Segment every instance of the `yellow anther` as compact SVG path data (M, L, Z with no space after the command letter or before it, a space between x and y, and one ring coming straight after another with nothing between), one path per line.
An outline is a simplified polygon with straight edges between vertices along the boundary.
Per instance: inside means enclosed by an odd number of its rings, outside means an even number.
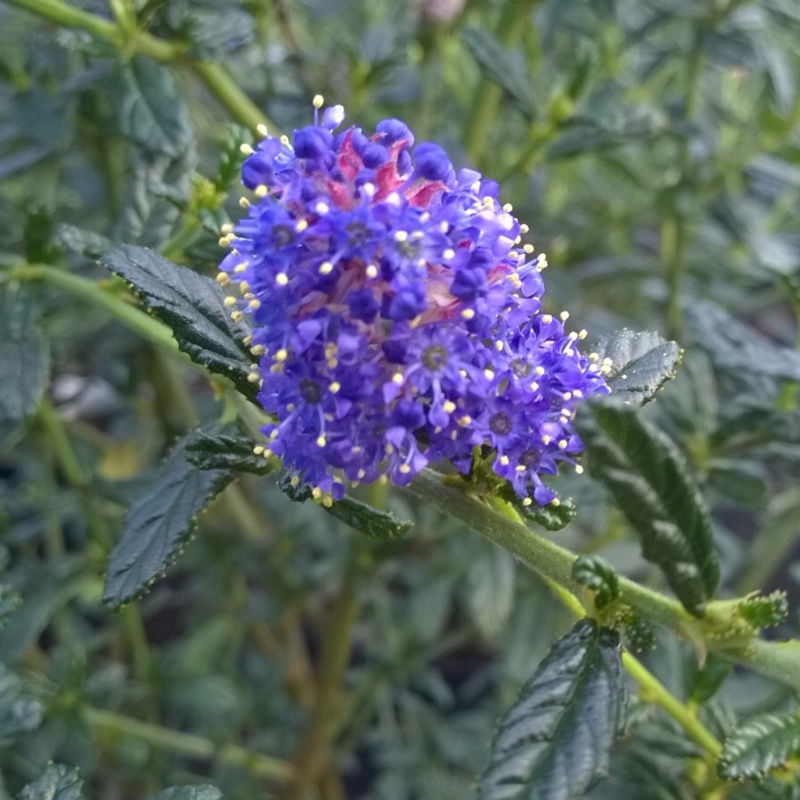
M319 274L326 275L330 273L334 268L332 263L328 261L324 261L319 267L318 270Z
M263 123L259 123L256 128L258 134L262 137L266 137L268 134L268 130L267 126Z
M251 204L249 200L245 197L241 197L239 200L239 206L244 209L245 209L249 208Z
M243 318L243 315L241 311L237 310L236 310L231 313L231 317L233 321L238 322Z
M318 487L314 487L312 490L312 498L315 500L319 500L323 495L323 491Z
M258 344L252 347L251 347L250 351L253 355L257 356L261 356L266 352L264 346L260 344Z
M568 442L566 439L562 439L558 441L558 445L559 449L566 449Z
M513 211L513 207L511 203L507 203L502 206L503 211L507 213L511 213Z
M475 316L475 311L470 308L466 308L461 311L461 316L466 320L472 320Z
M575 464L575 470L576 474L583 474L584 470L583 466L579 464Z
M524 234L528 233L530 229L528 225L524 223L523 222L520 226L520 231L523 235Z
M240 293L244 296L248 295L250 291L250 287L248 282L244 280L239 282L239 289Z
M494 200L491 196L487 196L483 198L482 204L486 210L494 208Z
M472 419L469 415L465 415L458 419L457 424L461 427L466 427L472 423Z
M394 233L394 239L398 242L403 242L407 241L408 237L408 233L403 230L399 230Z
M366 472L363 468L358 470L357 475L358 479L361 480L366 476Z
M559 316L562 321L566 321L569 317L570 315L568 311L562 311Z
M442 406L443 410L448 414L453 413L456 409L456 404L450 400L446 400Z
M506 455L502 455L498 460L499 462L502 466L506 466L510 463L509 459Z
M370 279L375 279L378 275L378 270L376 266L371 264L366 267L365 273L366 271L366 276Z
M530 506L532 503L531 497L527 497L522 500L522 505L526 507Z
M230 278L226 272L220 272L216 277L216 281L222 286L227 286L230 282Z
M380 485L385 485L388 483L388 479L386 475L384 474L383 474L378 477L377 482Z
M224 236L220 238L219 237L218 243L220 247L226 247L230 246L231 242L231 240L228 236Z
M544 445L549 445L552 439L552 437L546 434L545 434L541 436L541 440Z
M321 502L324 508L331 508L333 505L333 500L329 495L325 495L322 499Z
M411 467L407 464L402 464L399 468L399 472L404 473L402 474L407 474L411 471Z
M268 187L264 184L260 184L255 188L254 193L258 198L263 198L267 196L268 192Z
M483 372L483 373L487 380L493 380L495 376L495 374L492 370L487 368Z
M572 392L568 391L567 391L562 394L562 399L565 401L569 401L572 397L573 396Z
M279 286L286 286L289 282L288 276L284 273L278 273L275 277L275 283Z
M236 298L232 296L228 296L224 299L223 303L226 308L229 308L235 305L237 302Z
M248 302L248 307L253 310L257 310L261 306L261 302L257 299L254 298Z
M247 156L252 155L254 151L251 145L247 143L242 143L239 148L241 153Z
M317 437L316 442L317 446L321 448L326 446L326 438L324 434L321 434L321 435Z
M335 394L339 392L341 388L341 383L334 381L329 384L328 389L331 393Z
M324 102L324 98L321 94L316 94L312 100L312 104L314 108L319 109L323 106Z
M261 375L257 372L250 372L247 377L247 380L251 383L258 383L261 379Z
M232 233L233 229L233 223L223 223L220 227L221 234L226 235Z
M445 221L443 221L439 224L438 228L440 232L445 233L449 230L449 225L450 224Z
M443 259L449 260L455 257L455 251L451 248L446 248L442 254Z
M545 373L545 368L540 365L534 369L534 374L540 377L544 375Z
M515 471L521 473L525 472L527 468L525 465L519 464L515 466Z
M537 381L532 381L529 385L529 389L533 392L535 392L539 389L539 385Z
M295 230L299 233L305 231L308 227L308 222L304 219L299 219L295 225Z
M549 504L555 508L559 507L561 503L560 502L559 498L553 498L553 500Z
M290 141L288 136L284 135L283 134L280 138L280 140L281 144L286 147L290 145Z
M351 447L351 453L356 454L358 454L362 452L362 447L360 446L355 446Z
M392 382L400 386L403 382L403 377L402 373L398 372L395 372L392 377Z
M391 454L394 452L394 448L392 444L387 444L384 449L387 454Z
M259 446L255 446L253 449L253 453L256 455L263 455L265 449L266 448L260 445Z
M583 340L588 336L588 332L586 329L582 329L578 334L578 339Z
M280 362L284 362L288 357L288 352L285 348L281 348L275 353L273 357L275 361Z
M534 251L534 246L531 244L525 244L523 247L524 252L527 254L532 254Z
M244 263L240 263L235 266L233 271L237 274L241 274L246 271L247 265Z
M542 315L541 319L542 323L546 325L550 324L553 320L553 319L552 315L548 314L544 314L546 315Z

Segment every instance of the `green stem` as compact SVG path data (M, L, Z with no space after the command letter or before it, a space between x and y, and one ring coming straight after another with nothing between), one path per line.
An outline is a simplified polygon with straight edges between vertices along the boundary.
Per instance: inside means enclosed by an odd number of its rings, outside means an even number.
M77 489L83 487L86 483L86 476L72 449L63 425L54 408L49 400L45 399L40 403L37 414L39 421L49 440L49 446L55 454L57 464L69 486Z
M668 289L668 294L666 315L668 337L673 338L680 338L682 327L682 317L680 289L684 272L683 247L684 238L682 221L675 215L671 215L662 222L660 232L660 258L665 271Z
M136 738L157 748L194 758L214 760L226 765L241 768L253 776L284 782L291 777L291 768L288 763L232 744L219 745L204 737L180 732L112 712L91 707L83 707L81 713L88 724L104 737L116 735Z
M565 590L578 591L580 587L571 576L576 554L542 537L515 519L516 511L501 500L486 498L484 502L445 482L442 476L430 470L424 470L409 484L408 491L445 513L460 520L487 539L509 551L536 573ZM621 601L651 621L667 626L690 640L702 649L711 650L730 660L748 665L765 675L800 691L800 642L793 641L781 643L765 642L751 636L745 641L726 640L724 632L730 620L730 600L723 603L709 603L705 617L699 620L688 613L678 601L660 594L621 576L619 582Z
M250 129L253 134L260 136L258 129L262 125L266 125L272 135L280 135L280 130L239 88L222 65L208 61L190 60L189 64L192 69L203 82L212 95L226 108L233 118L241 124Z
M334 604L323 641L319 672L314 704L306 731L294 760L294 780L288 785L285 800L305 800L314 784L318 781L329 762L330 750L338 732L343 704L342 687L344 676L350 657L350 646L353 629L357 620L358 612L357 584L359 551L357 543L354 538L351 542L352 551L349 564Z
M495 124L503 91L501 87L487 77L483 77L479 83L467 119L463 143L467 164L478 165L486 142L489 130ZM502 11L495 35L498 42L506 48L512 47L518 42L522 32L530 26L529 17L534 4L534 0L507 0Z
M622 657L623 666L640 687L640 692L644 700L652 702L663 710L685 730L692 740L711 756L716 759L722 748L720 743L706 727L698 719L695 712L677 699L633 656L628 652L623 652Z
M75 275L63 269L39 264L14 267L4 273L6 279L25 281L41 280L68 293L78 299L104 309L116 319L147 340L177 352L177 343L168 328L97 282Z

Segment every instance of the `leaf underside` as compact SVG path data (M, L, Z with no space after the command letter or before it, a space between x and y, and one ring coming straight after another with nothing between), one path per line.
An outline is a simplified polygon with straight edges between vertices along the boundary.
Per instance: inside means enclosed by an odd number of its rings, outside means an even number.
M493 744L490 764L480 781L476 800L570 800L581 797L607 770L614 741L624 728L627 702L627 689L621 663L619 638L614 631L598 627L593 620L583 620L556 643L522 691L519 699L502 720Z
M19 795L19 800L83 800L82 783L77 770L60 764L50 764L39 778L24 788Z

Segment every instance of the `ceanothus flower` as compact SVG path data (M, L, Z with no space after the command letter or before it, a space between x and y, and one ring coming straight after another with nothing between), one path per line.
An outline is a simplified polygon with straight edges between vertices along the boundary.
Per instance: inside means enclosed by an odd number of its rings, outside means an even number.
M272 420L262 428L268 443L256 451L280 457L324 502L342 497L345 481L407 483L428 463L446 460L466 474L478 452L527 504L558 502L541 478L556 473L561 462L573 463L582 446L571 421L582 398L608 391L603 378L604 365L579 353L577 342L586 332L564 332L565 312L559 317L540 313L545 259L520 239L528 231L498 199L498 185L470 168L456 172L443 149L434 143L419 143L401 120L384 119L369 136L356 126L339 130L345 114L340 105L320 110L323 99L316 97L314 124L279 139L266 134L254 149L246 144L241 179L256 199L241 201L247 212L222 238L231 251L220 264L220 284L238 284L238 296L227 297L236 318L247 312L254 323L250 344L258 362L251 377L260 384L258 399Z

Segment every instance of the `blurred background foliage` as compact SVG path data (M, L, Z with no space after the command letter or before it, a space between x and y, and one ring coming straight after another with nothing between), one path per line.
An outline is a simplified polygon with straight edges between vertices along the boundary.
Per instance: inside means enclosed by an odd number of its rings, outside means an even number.
M238 147L258 120L228 79L285 132L309 122L314 93L345 106L349 120L368 129L387 115L405 119L418 136L445 145L456 165L474 165L496 180L549 259L546 304L597 335L624 327L659 330L685 347L684 367L648 413L689 458L713 512L726 593L785 588L795 609L800 599L800 431L797 317L800 307L800 6L793 0L377 0L373 1L84 0L73 20L56 0L15 0L0 8L0 266L45 265L97 280L120 299L128 296L90 258L108 240L142 243L206 274L215 272L220 223L237 214ZM316 671L343 586L355 596L357 615L332 756L317 782L322 800L458 800L470 796L498 716L569 621L540 581L460 525L393 493L388 506L416 526L399 541L362 540L314 506L292 504L267 480L244 477L215 500L180 562L140 601L113 615L101 603L105 561L127 505L147 483L171 442L198 422L232 415L203 374L110 317L103 305L76 295L49 274L0 286L0 347L27 354L0 382L20 381L42 401L25 420L0 388L0 768L0 798L12 798L52 760L80 768L89 798L143 798L170 784L212 783L230 800L278 795L321 687ZM707 779L686 736L646 704L634 705L628 735L593 798L693 798ZM739 719L792 702L781 687L711 660L700 670L692 650L666 637L643 659L678 697L695 701L706 724L721 738ZM591 480L562 477L559 490L577 501L579 516L556 538L579 553L601 552L623 573L660 588L663 580L644 563L623 519ZM775 783L713 797L790 797L797 787ZM797 636L796 611L778 633Z

